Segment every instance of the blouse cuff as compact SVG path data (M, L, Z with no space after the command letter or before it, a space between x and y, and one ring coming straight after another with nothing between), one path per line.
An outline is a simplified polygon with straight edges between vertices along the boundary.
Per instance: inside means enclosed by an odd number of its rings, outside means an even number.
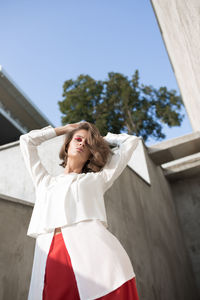
M53 138L57 136L55 129L50 125L47 126L43 128L42 129L42 136L47 140Z
M26 142L27 143L34 146L37 146L44 142L57 136L55 129L50 125L47 126L40 129L36 129L32 130L27 133L20 136L20 141L22 141L24 139Z
M120 144L126 140L131 137L136 138L136 136L132 136L126 133L122 133L116 134L110 132L109 131L105 137L104 137L107 142L111 145L115 146L115 145L119 146Z

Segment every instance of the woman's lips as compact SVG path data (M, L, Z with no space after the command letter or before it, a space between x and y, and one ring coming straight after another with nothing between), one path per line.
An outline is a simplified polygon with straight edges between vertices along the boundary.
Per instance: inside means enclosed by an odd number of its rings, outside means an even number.
M77 148L77 150L81 151L82 152L84 151L80 148Z

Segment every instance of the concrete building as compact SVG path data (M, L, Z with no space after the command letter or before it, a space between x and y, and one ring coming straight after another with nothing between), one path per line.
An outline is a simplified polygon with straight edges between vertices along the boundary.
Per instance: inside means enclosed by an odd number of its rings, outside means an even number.
M155 145L151 148L149 153L154 161L161 165L165 176L169 182L179 218L185 242L192 265L199 297L200 299L200 200L200 192L199 188L200 170L200 117L200 54L200 2L197 0L151 0L152 6L154 10L165 46L180 89L183 100L194 131L192 134Z
M167 51L175 74L190 121L194 131L200 130L200 120L199 116L200 108L200 63L200 42L199 38L200 34L200 0L151 0L152 5L154 10Z
M137 174L129 164L114 184L105 194L105 200L109 229L120 241L126 250L132 262L137 278L137 284L140 300L168 299L197 300L197 287L190 250L187 241L194 246L194 239L189 241L182 221L187 219L186 230L189 219L191 205L187 206L190 189L185 191L184 202L186 207L182 207L177 190L181 187L173 182L173 189L171 182L165 177L166 167L164 172L158 162L159 152L164 149L147 148L142 144L150 180L150 184L144 177ZM0 233L1 242L0 255L1 266L0 281L0 300L6 300L14 299L19 300L26 299L30 280L35 241L26 235L34 200L34 189L29 175L25 167L19 147L19 142L15 142L0 147L0 158L2 169L0 176L0 212L1 228L5 228ZM59 136L44 143L37 148L42 161L49 173L56 175L63 171L59 164L58 153L63 141L63 137ZM137 160L142 161L144 157L137 153ZM169 147L165 146L165 151L171 151ZM179 176L177 170L173 175Z
M0 146L8 143L13 142L18 140L20 135L32 129L36 128L40 128L52 123L43 115L43 114L33 103L29 98L17 85L11 78L4 69L0 65Z
M156 144L148 148L141 142L139 152L134 153L126 168L105 195L105 201L110 231L118 238L130 257L136 274L138 291L140 300L200 300L200 183L200 126L198 117L199 111L199 94L198 73L199 68L198 59L199 40L194 35L199 33L199 21L200 3L196 0L187 1L183 0L152 0L152 4L157 17L164 40L194 131L193 133L177 138ZM2 229L0 233L1 244L0 249L0 300L25 300L27 296L30 280L35 240L26 236L27 230L34 203L34 189L29 175L25 167L19 148L19 140L12 143L8 143L0 146L0 159L1 163L0 182L0 224ZM63 171L59 164L58 153L64 138L60 136L46 142L37 148L42 161L49 173L56 175Z
M34 192L31 184L24 187L20 180L25 176L19 171L18 167L21 164L16 156L14 161L6 149L15 149L19 144L19 136L24 133L36 128L41 128L50 124L53 125L32 102L10 77L4 69L0 65L0 150L1 156L0 161L1 165L0 186L1 193L0 198L0 224L1 228L0 235L1 240L0 247L0 299L27 299L27 287L32 265L32 259L34 248L34 240L28 239L25 232L32 212L33 204L27 202L23 202L23 189L25 188L28 193ZM19 200L8 196L17 189L17 181L15 180L17 176L21 176L18 181L20 185L19 191L21 188ZM4 156L7 152L8 156ZM9 175L9 180L7 180Z

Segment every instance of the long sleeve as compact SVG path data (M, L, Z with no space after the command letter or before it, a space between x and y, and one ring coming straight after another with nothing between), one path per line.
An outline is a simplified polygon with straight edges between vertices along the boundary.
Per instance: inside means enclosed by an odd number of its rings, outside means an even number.
M47 171L41 162L38 153L37 146L44 142L44 141L48 140L57 136L54 128L50 125L40 129L36 129L29 132L20 136L20 149L27 169L32 179L34 186L37 187L41 181L48 173Z
M103 188L104 192L109 189L125 168L127 165L134 151L138 145L140 139L141 141L143 137L139 137L131 135L124 133L116 134L109 132L108 132L106 136L104 138L109 144L115 146L116 144L116 147L112 149L114 153L107 162L102 171L100 171L100 175L102 180Z

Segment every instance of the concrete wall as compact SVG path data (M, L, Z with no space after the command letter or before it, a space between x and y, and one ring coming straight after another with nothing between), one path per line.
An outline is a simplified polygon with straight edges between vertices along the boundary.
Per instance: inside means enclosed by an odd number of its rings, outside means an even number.
M200 92L200 48L200 0L151 0L154 10L158 20L163 38L174 70L187 112L194 130L200 130L200 120L199 116L200 108L200 100L199 96Z
M148 156L146 156L151 182L151 187L147 184L139 177L127 167L114 184L106 193L105 200L109 223L110 231L117 236L127 251L132 261L136 275L136 279L139 295L141 300L186 300L199 299L193 271L190 259L186 249L184 239L177 214L176 209L169 184L165 178L160 167L155 165Z
M7 144L3 146L0 146L0 160L1 164L0 181L0 193L5 194L9 196L27 201L34 203L35 201L34 187L30 176L25 166L21 151L20 152L19 141ZM54 138L43 143L42 145L38 146L38 154L41 159L43 164L47 170L50 174L57 175L63 172L63 168L58 164L61 162L58 156L59 151L63 141L63 136L59 136Z
M198 298L191 261L186 249L182 232L169 185L160 167L155 165L148 155L145 148L146 160L151 182L151 186L135 173L131 168L127 167L109 190L105 193L105 201L110 231L119 239L130 257L136 274L136 279L140 300L197 300ZM13 203L7 200L2 200L0 212L1 228L1 239L0 258L2 277L0 288L0 300L20 299L25 300L29 286L35 240L26 236L32 208L25 203ZM26 170L19 149L19 145L0 150L0 156L3 173L0 174L0 187L2 192L14 195L21 195L21 199L30 201L35 198L29 194L33 191L29 175ZM53 139L44 144L39 150L43 162L49 172L55 174L62 170L58 165L57 151L60 147L60 141ZM13 286L13 292L8 290L8 286ZM12 265L7 267L10 260Z
M200 296L200 174L197 176L193 177L176 181L171 183L172 192L175 200L175 203L180 221L182 230L189 254L190 258L192 262L193 268L195 274L195 278L198 289Z
M31 276L35 241L26 235L27 230L32 211L32 206L29 204L21 203L14 199L8 198L1 195L0 198L0 269L0 300L27 300L29 284Z

